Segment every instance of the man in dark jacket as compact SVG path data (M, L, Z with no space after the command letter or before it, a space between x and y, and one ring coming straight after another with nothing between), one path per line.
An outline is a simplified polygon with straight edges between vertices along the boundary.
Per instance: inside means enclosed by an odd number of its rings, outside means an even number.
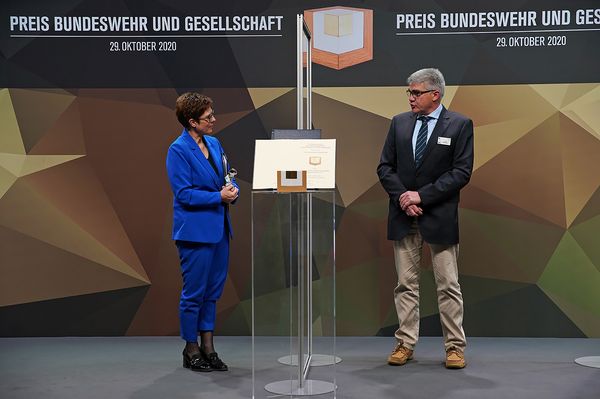
M393 118L382 152L377 172L381 183L389 196L388 239L394 241L395 264L399 283L393 292L400 326L395 334L397 345L388 358L388 363L392 365L402 365L412 358L414 348L418 340L419 322L419 286L420 264L423 242L429 244L438 296L438 302L445 343L447 368L465 368L464 350L466 346L466 338L462 327L463 315L463 302L458 278L457 261L459 245L458 208L460 190L469 182L473 166L473 123L469 118L447 110L441 103L445 87L443 75L438 69L428 68L413 73L407 80L409 87L407 91L411 112L399 114Z

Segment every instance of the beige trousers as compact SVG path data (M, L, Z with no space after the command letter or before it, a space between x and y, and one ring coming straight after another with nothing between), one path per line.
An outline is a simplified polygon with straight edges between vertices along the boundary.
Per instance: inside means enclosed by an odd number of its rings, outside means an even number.
M396 340L407 348L413 350L418 340L419 328L419 284L423 239L415 223L406 237L400 241L394 241L395 264L398 278L398 284L394 291L394 297L399 323L399 327L395 334ZM440 245L428 244L431 250L433 269L437 290L437 297L446 351L454 348L464 351L466 344L466 338L462 327L463 317L463 301L458 278L457 258L459 248L458 244L452 245Z

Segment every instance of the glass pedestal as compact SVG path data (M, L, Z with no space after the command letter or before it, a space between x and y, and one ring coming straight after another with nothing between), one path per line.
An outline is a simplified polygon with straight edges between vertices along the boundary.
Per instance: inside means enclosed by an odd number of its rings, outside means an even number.
M319 190L300 193L285 193L256 191L252 195L252 398L270 398L274 394L292 397L317 394L323 397L336 397L335 365L341 360L336 356L335 303L335 192L331 190Z

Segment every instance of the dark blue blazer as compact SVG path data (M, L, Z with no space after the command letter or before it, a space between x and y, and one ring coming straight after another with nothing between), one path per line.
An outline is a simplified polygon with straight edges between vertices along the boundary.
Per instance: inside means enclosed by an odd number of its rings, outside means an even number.
M388 240L400 240L407 235L414 220L401 209L399 203L399 196L406 191L418 191L422 202L423 215L418 217L418 226L421 234L425 241L432 244L455 244L459 242L458 210L461 189L469 182L473 167L473 123L469 118L443 108L438 121L426 146L421 164L417 168L414 158L412 144L412 137L417 118L416 114L409 112L397 115L393 117L382 153L377 171L381 184L389 196ZM437 141L441 136L450 141L450 145L443 145Z
M227 204L221 201L220 190L224 184L224 164L227 160L223 149L217 138L208 135L204 136L209 152L218 169L218 176L210 163L204 156L198 145L185 128L181 135L170 145L167 155L167 172L174 198L173 228L172 239L177 240L207 243L217 243L222 239L226 223L231 235L232 231ZM225 168L229 171L230 166L226 164ZM234 185L239 188L233 180Z

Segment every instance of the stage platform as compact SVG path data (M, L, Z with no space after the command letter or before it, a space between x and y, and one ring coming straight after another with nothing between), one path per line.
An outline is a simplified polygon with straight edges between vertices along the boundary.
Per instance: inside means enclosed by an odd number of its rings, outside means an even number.
M336 366L337 398L352 399L466 398L487 399L600 399L600 370L574 364L575 358L600 354L600 339L480 338L470 338L467 353L468 368L461 370L446 370L443 366L443 347L441 338L431 337L422 338L415 352L415 359L402 367L387 366L385 359L395 344L393 338L371 337L342 337L337 339L337 353L344 360ZM250 398L252 382L251 357L251 339L247 337L216 337L216 344L219 354L229 364L230 372L193 373L181 366L182 343L178 337L107 337L86 338L0 338L0 399L173 399L212 398L227 399ZM285 367L274 362L280 353L261 353L260 358L273 364L261 364L262 368ZM278 397L264 392L264 397ZM315 398L334 397L326 394Z

